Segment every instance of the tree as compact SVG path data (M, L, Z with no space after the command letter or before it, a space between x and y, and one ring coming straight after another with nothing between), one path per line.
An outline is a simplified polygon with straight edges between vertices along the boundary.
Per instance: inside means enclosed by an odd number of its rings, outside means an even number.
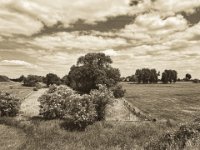
M142 83L141 82L144 84L153 83L157 83L158 81L158 76L161 74L155 70L157 69L142 68L144 69L137 69L135 73L135 77L137 78L138 83Z
M39 82L42 82L43 81L43 77L35 75L28 75L25 79L24 77L23 84L24 86L28 86L32 87L37 86L35 85Z
M186 81L187 80L190 80L192 78L191 74L187 73L185 76Z
M66 85L70 85L69 79L68 75L65 75L61 80L62 84Z
M83 93L88 93L92 90L90 89L96 89L99 87L96 85L100 84L104 84L108 87L111 87L117 84L120 80L120 74L119 69L118 69L111 67L112 60L111 60L110 56L107 56L103 53L89 53L85 55L79 58L78 57L77 65L74 65L72 66L68 75L70 85L73 89Z
M49 85L54 85L52 84L60 85L61 84L61 80L60 79L56 74L50 73L48 74L47 74L45 79L46 81L47 86L49 87Z
M165 70L162 74L162 76L161 81L166 84L169 83L173 83L171 82L175 83L177 80L177 71L173 70Z

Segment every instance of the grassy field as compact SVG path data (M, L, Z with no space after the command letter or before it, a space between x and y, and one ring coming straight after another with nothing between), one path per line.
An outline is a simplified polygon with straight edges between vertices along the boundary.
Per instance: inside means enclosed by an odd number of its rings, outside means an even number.
M174 120L178 122L188 122L195 119L196 118L200 115L200 84L188 83L186 83L182 82L184 83L168 84L140 84L122 83L123 87L126 89L126 93L125 98L135 106L142 110L143 112L147 113L156 118L161 119L170 119Z
M179 128L178 124L162 122L105 122L101 121L89 126L83 131L74 131L64 128L62 120L45 120L41 118L29 118L29 120L19 120L16 118L3 117L5 118L0 118L0 146L1 144L0 150L5 150L9 149L18 150L95 150L93 149L102 150L141 150L152 141L159 140L164 134L175 131ZM200 84L184 83L180 83L169 85L158 84L152 85L142 85L122 83L123 86L127 91L125 98L130 102L143 111L159 119L171 119L178 123L193 120L199 116L200 102L200 91L199 93ZM6 86L0 85L1 89L7 89L12 93L16 93L22 97L29 93L32 89L22 87L18 84L12 85L6 82ZM191 149L199 149L200 147L194 147ZM10 86L14 86L11 90ZM20 94L25 92L26 94Z
M26 140L26 135L23 131L23 130L13 127L4 125L0 125L0 146L1 144L0 149L3 150L9 150L18 149Z
M137 149L139 150L143 147L149 143L150 139L156 139L161 135L167 130L169 131L173 129L165 125L147 122L143 122L135 124L136 123L104 122L97 122L94 124L89 126L83 131L70 131L63 127L63 122L60 120L52 120L46 121L42 119L31 119L30 122L19 122L12 118L0 118L0 123L16 129L21 130L26 134L26 141L19 146L18 150L97 150L133 150ZM6 149L0 149L3 150L8 150ZM6 139L0 138L4 140Z
M9 93L13 94L22 99L32 92L33 90L33 88L31 87L26 87L21 85L21 83L13 82L0 82L0 91L5 91Z

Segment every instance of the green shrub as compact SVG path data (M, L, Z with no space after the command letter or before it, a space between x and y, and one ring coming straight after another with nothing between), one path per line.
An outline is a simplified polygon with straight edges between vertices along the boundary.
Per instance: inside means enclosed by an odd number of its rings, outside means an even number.
M34 86L33 91L38 91L38 89L39 88L35 87Z
M44 118L49 119L59 118L64 119L71 124L77 125L80 127L84 127L89 124L93 123L96 119L96 115L95 106L92 101L92 99L90 95L80 95L68 87L66 86L56 86L52 85L54 86L50 86L49 91L48 91L39 98L40 106L40 113Z
M99 87L97 91L96 89L91 91L90 93L92 100L95 105L96 110L97 114L97 120L104 120L105 116L105 111L107 104L112 103L113 97L113 92L110 90L104 85L99 85Z
M164 150L173 149L182 150L191 147L192 145L196 146L194 145L198 146L197 144L200 138L200 125L198 120L197 122L193 122L188 124L183 125L182 124L178 130L170 133L170 132L165 134L158 139L154 141L152 141L144 148L147 150Z
M121 85L116 85L116 86L112 88L113 94L115 98L120 98L124 97L124 93L125 95L126 90L123 89Z
M0 116L16 116L19 111L21 103L19 99L12 95L8 93L4 92L1 92L0 90Z

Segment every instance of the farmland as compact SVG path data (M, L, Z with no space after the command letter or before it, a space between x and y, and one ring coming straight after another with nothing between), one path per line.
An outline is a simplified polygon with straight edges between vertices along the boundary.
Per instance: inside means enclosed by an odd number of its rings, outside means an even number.
M135 106L137 107L144 112L158 119L171 119L178 122L185 122L193 120L200 115L200 84L198 84L183 82L184 83L168 84L140 84L122 83L123 87L126 89L126 93L125 98Z

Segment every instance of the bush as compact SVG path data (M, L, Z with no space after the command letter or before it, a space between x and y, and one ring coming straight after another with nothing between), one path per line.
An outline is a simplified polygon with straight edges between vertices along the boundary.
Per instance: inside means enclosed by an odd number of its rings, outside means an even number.
M38 89L39 88L35 87L34 86L33 91L38 91Z
M193 83L200 83L200 80L199 79L195 79L194 78Z
M173 132L169 132L165 134L158 139L152 141L147 145L145 149L148 150L162 150L175 149L180 150L187 149L187 148L187 147L191 147L193 145L195 146L200 138L200 123L197 119L196 123L195 121L184 125L181 125L179 129ZM191 149L192 148L188 148L189 149Z
M97 120L104 120L105 118L105 111L107 104L112 103L113 97L113 92L106 87L107 86L99 85L99 89L97 90L92 90L90 93L92 100L95 105L96 110L97 114Z
M19 99L8 93L2 92L0 90L0 116L16 116L19 111L20 107L21 104Z
M92 101L92 99L90 95L80 95L68 87L66 86L56 86L52 85L54 86L50 86L49 91L43 95L39 98L40 104L40 113L44 118L48 119L52 119L57 118L64 119L71 124L77 125L78 126L82 128L92 123L96 120L96 115L95 106Z
M116 86L112 88L113 94L115 98L120 98L124 97L124 93L125 95L126 90L123 89L121 85L116 85Z

